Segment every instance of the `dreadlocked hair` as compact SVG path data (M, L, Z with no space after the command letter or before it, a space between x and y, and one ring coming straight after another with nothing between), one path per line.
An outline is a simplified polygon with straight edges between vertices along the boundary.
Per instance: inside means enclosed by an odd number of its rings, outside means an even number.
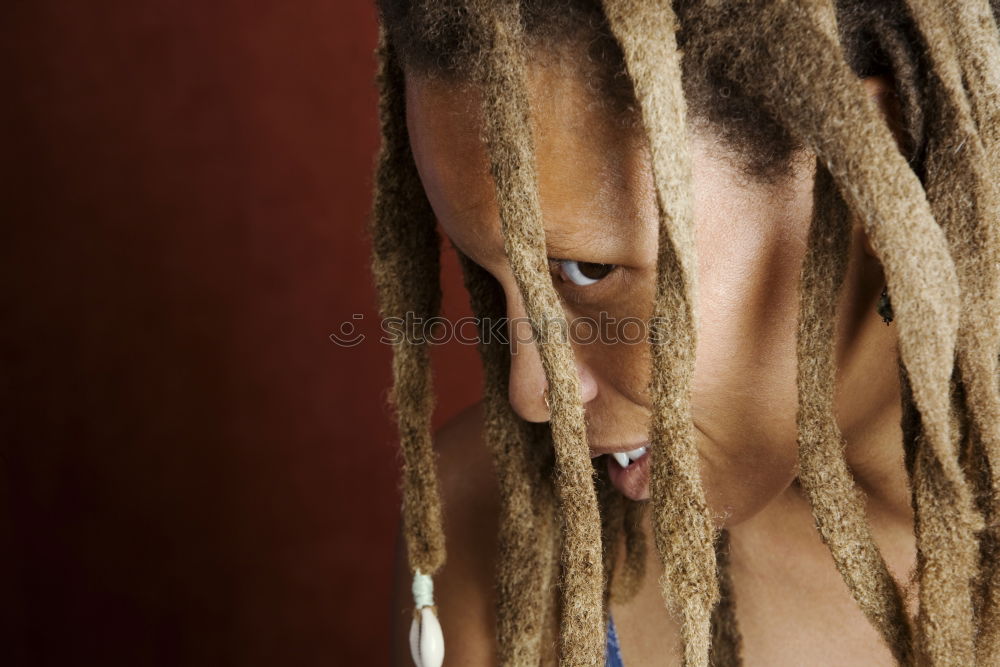
M1000 191L1000 47L996 2L985 0L674 0L671 4L646 0L379 0L384 32L380 45L382 137L373 221L374 270L384 316L433 315L438 308L438 236L409 148L403 109L404 70L474 83L481 93L483 128L507 256L537 340L550 395L551 419L546 425L528 424L515 415L506 398L510 352L495 342L481 344L487 441L499 481L501 507L497 583L497 648L501 665L593 665L602 663L608 602L634 595L644 576L646 544L639 524L648 510L663 572L660 582L665 603L680 621L685 665L739 665L741 640L729 571L729 539L710 516L701 482L689 412L697 313L687 126L708 125L738 154L746 172L765 181L786 172L791 156L807 150L815 157L814 211L801 273L797 355L799 477L820 534L855 601L901 665L1000 664ZM590 461L579 384L561 307L548 273L525 76L527 52L577 40L587 45L586 69L615 117L643 129L649 144L659 222L657 277L651 331L651 501L648 508L616 495ZM898 337L904 451L914 513L920 611L911 619L900 588L871 535L863 495L854 482L834 412L836 303L846 270L852 220L859 221L884 270ZM394 348L394 398L403 454L403 518L411 569L432 575L444 561L441 515L429 430L432 401L426 349L421 340L406 340ZM474 312L481 317L503 315L503 295L488 273L461 258ZM900 108L901 126L895 137L860 84L859 77L890 76Z
M965 432L957 441L987 526L981 537L980 564L973 596L981 622L976 656L981 665L1000 662L1000 611L997 596L998 575L997 528L1000 497L997 474L1000 463L1000 388L997 383L1000 342L1000 320L997 316L1000 294L1000 244L996 222L1000 217L1000 198L996 183L1000 110L995 97L1000 88L1000 44L983 29L992 18L986 2L971 2L967 11L954 13L932 4L914 3L911 9L928 46L928 56L934 65L929 76L929 92L937 126L951 130L929 136L927 194L936 218L943 227L952 250L963 297L958 334L954 402Z
M835 372L834 355L834 334L836 299L847 270L847 255L851 231L849 214L829 172L818 163L814 192L814 214L802 269L801 286L801 308L797 341L799 409L798 415L800 482L814 510L815 519L822 538L828 545L837 567L862 610L881 633L900 664L911 664L910 631L901 593L882 558L869 530L865 515L865 498L855 486L843 452L845 445L833 413Z
M440 306L440 243L433 212L423 190L410 150L404 110L404 80L394 50L381 34L379 48L380 117L382 144L378 158L372 230L374 276L383 318L402 317L408 312L436 315ZM393 350L393 387L390 399L396 408L403 461L403 519L409 564L416 571L431 576L444 564L445 554L439 494L431 441L430 424L433 405L429 357L425 341L404 336ZM400 275L417 276L414 281L398 281Z
M694 365L695 333L695 262L690 177L691 169L686 150L685 106L681 83L680 57L675 42L676 18L667 4L614 0L605 2L609 25L622 47L626 66L632 79L650 145L659 221L656 295L651 323L653 373L650 390L653 401L650 440L660 446L653 454L650 486L655 541L665 569L661 581L666 602L680 619L685 665L707 665L711 639L711 615L719 596L716 572L715 532L702 489L690 410L690 383Z
M551 446L546 447L546 433L538 425L525 422L516 417L507 398L509 375L510 353L499 341L480 336L480 352L484 369L485 441L490 448L498 480L501 503L497 565L498 635L505 639L499 643L498 661L502 664L537 664L547 656L541 643L543 627L549 616L551 581L555 548L554 503L551 485L545 481L552 471ZM488 273L461 253L460 261L473 312L481 323L502 317L505 312L502 291Z
M600 518L573 354L566 333L560 302L547 273L547 255L533 162L534 158L525 81L525 57L518 4L483 0L468 3L473 29L485 45L486 56L478 61L474 75L482 90L485 140L496 190L505 249L531 324L539 339L541 362L548 382L551 405L550 425L556 466L555 492L562 521L560 607L560 662L569 665L597 665L604 653L603 633L592 630L603 627L604 576Z

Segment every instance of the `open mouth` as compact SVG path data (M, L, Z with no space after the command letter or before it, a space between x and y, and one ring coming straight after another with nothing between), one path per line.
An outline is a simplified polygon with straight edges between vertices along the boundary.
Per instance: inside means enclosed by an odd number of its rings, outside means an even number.
M608 475L612 485L625 496L635 501L648 500L649 466L650 459L646 447L641 447L634 450L621 453L606 454Z
M640 447L631 451L608 454L621 468L626 469L633 463L637 461L646 454L646 447Z

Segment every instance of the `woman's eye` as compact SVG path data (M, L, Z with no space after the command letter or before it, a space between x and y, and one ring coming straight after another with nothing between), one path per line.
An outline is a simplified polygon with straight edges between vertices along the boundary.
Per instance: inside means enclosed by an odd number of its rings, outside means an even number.
M557 264L562 278L579 286L585 286L593 284L599 281L605 277L615 268L615 264L606 264L590 262L581 262L573 260L557 260Z

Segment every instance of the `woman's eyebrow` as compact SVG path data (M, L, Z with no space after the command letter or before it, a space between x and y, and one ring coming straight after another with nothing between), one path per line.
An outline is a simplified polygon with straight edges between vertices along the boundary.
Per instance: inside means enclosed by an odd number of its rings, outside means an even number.
M439 230L450 246L457 252L467 257L476 264L491 273L493 269L502 264L506 263L506 255L502 240L491 238L489 234L484 234L475 224L467 223L466 228L468 233L457 235L450 234L439 219ZM463 220L458 220L457 225L463 225ZM460 242L458 236L464 237Z
M622 230L617 222L592 220L582 220L578 222L546 225L544 230L547 251L550 256L565 259L581 259L573 255L589 256L622 250L628 241L629 235Z

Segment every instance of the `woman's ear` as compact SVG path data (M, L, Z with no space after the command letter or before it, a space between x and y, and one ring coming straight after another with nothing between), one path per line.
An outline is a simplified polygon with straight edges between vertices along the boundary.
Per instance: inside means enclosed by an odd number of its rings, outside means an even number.
M891 75L868 76L862 80L862 84L870 98L875 102L893 135L901 152L905 155L906 151L906 136L903 122L901 105L897 95L894 80Z

